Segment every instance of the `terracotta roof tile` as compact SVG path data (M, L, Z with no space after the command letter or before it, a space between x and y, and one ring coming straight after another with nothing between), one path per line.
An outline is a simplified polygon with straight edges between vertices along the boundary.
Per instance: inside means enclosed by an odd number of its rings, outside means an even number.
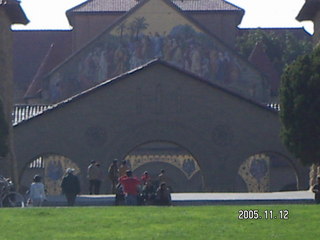
M69 12L124 12L128 11L136 5L140 1L134 0L90 0L69 10ZM172 2L178 6L178 7L184 11L198 11L217 10L215 11L222 10L243 10L238 7L223 0L172 0Z

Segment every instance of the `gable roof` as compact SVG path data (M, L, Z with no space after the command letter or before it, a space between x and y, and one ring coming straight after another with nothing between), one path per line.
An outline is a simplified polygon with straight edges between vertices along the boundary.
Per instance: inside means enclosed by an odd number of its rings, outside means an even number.
M50 105L40 105L43 106L42 108L25 118L21 118L13 124L14 127L18 126L27 122L33 119L33 118L40 117L44 114L51 112L63 107L68 104L73 103L87 96L91 95L100 90L111 86L133 75L152 67L157 65L161 65L169 68L181 74L188 76L192 78L196 81L199 81L208 86L212 88L216 89L250 104L275 114L278 114L278 110L270 106L265 105L252 100L237 93L233 91L220 86L220 85L210 82L203 78L189 71L180 68L172 64L167 62L160 59L155 59L141 66L122 74L111 79L105 81L95 86L75 95L64 100L58 103Z
M136 10L140 8L140 6L149 1L150 0L120 0L119 4L121 5L121 2L132 1L137 2L140 4L135 4L135 6L129 10L126 14L121 17L103 31L93 39L80 49L72 54L71 56L67 58L62 62L54 68L47 74L49 75L54 71L58 69L65 63L69 61L74 56L78 54L85 48L91 44L97 39L109 31L110 31L116 26L129 16L135 12ZM206 34L213 38L236 55L241 58L245 61L250 64L247 60L243 58L237 53L233 50L228 47L222 40L214 34L210 32L199 23L197 21L190 17L182 11L179 8L176 4L173 4L174 1L182 1L180 0L161 0L173 8L177 13L181 15L190 22ZM210 1L217 1L221 2L222 1L226 3L224 0L181 0L184 1L203 1L201 2ZM88 0L88 2L83 3L84 6L87 3L95 1L107 1L116 2L119 0ZM244 10L235 6L239 10L243 11ZM69 11L73 11L71 8ZM74 9L78 7L76 5L76 7ZM227 4L231 5L230 3ZM83 5L81 4L79 6Z
M72 53L72 34L70 30L15 30L12 32L13 38L13 58L14 80L15 88L23 90L23 94L24 94L39 69L38 69L51 46L53 43L55 46L54 50L50 59L51 62L47 64L46 70L49 71L66 58ZM17 95L18 101L23 100L21 94Z
M26 92L24 96L24 98L33 97L39 94L43 87L42 84L41 78L51 69L49 66L50 62L54 61L53 60L53 55L52 53L54 48L54 44L51 44L47 53L41 63L33 79Z
M276 95L279 88L280 80L280 73L278 73L270 59L266 53L262 43L258 42L256 44L249 57L249 61L268 77L268 80L271 87L271 91L273 95Z
M16 0L0 0L0 8L3 8L8 16L12 24L27 24L29 21L26 16L20 5L20 2Z
M136 0L89 0L67 11L67 14L74 13L102 12L127 12L135 6L142 1ZM223 0L170 0L183 11L242 11L244 10L234 5Z
M157 0L172 9L176 14L187 22L198 32L205 34L215 42L215 48L219 47L219 51L227 52L225 56L227 58L232 55L236 58L236 61L240 61L252 70L251 77L255 74L261 76L253 79L260 82L264 75L247 60L234 51L234 49L230 49L227 45L216 36L208 31L201 25L190 17L184 12L176 5L170 0ZM75 52L73 54L58 65L47 74L43 77L49 79L63 67L67 68L68 64L72 64L72 60L78 58L86 58L86 50L91 49L92 54L96 44L106 40L103 38L109 33L116 30L117 25L118 26L136 13L141 14L140 10L144 5L149 4L151 0L142 0L131 9L125 14L102 32L91 41L82 48ZM259 88L260 93L252 97L261 99L257 101L267 101L268 96L265 93L268 91L265 89L269 87L265 86L264 87L260 84L255 84L253 91ZM251 94L247 88L249 87L239 84L237 86L233 86L229 85L230 87L234 87L245 94ZM118 73L108 77L109 79L120 74ZM92 86L94 84L91 82L84 84ZM94 80L100 82L106 79L101 80L96 79ZM52 99L48 101L55 101L58 99ZM57 95L60 99L64 96ZM171 22L176 26L177 22ZM167 29L171 26L166 25ZM58 74L59 76L63 76L63 74ZM150 4L150 8L154 4ZM145 61L139 65L146 63ZM76 69L75 65L72 69ZM245 82L249 82L246 78ZM148 62L149 61L153 58L149 58ZM234 72L235 76L238 73ZM61 81L63 77L58 80ZM156 59L156 56L152 57ZM235 63L236 66L239 63ZM126 72L129 69L125 69Z
M314 20L314 18L317 12L319 11L320 7L320 0L306 0L306 1L299 13L297 17L295 18L299 21L312 20L310 21Z

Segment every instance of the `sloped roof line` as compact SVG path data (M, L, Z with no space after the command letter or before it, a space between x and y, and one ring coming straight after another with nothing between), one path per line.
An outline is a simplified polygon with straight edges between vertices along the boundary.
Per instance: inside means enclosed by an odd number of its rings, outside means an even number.
M279 87L280 81L280 73L277 71L268 55L266 54L264 46L261 41L260 41L255 44L255 45L248 59L254 66L262 72L268 77L271 88L272 91L276 91Z
M296 20L301 21L306 21L310 20L310 21L314 20L315 15L320 8L320 1L318 0L306 0L300 11L296 17Z
M154 59L145 64L138 67L115 77L107 80L95 86L75 95L60 102L55 104L50 105L47 109L45 109L36 115L25 119L13 125L15 127L27 122L37 117L41 117L43 115L55 110L68 104L76 101L90 94L93 94L101 88L104 87L108 87L113 84L122 80L133 74L135 74L147 68L157 64L161 64L181 73L189 76L198 81L200 81L204 84L206 84L210 87L217 89L244 101L254 105L265 110L278 114L278 111L268 106L241 95L231 90L219 85L215 83L210 82L192 72L186 70L160 59Z
M67 11L69 14L77 12L77 13L88 12L127 12L133 7L141 1L137 0L89 0L72 8ZM222 11L242 11L243 9L227 1L223 0L170 0L183 11L205 11L209 10Z
M35 95L39 94L42 89L42 79L43 77L46 73L46 66L48 63L52 52L54 47L54 44L52 43L49 48L46 55L45 56L41 62L41 63L35 75L24 96L24 98L34 97Z
M13 0L1 0L0 3L0 7L4 9L6 12L11 22L11 24L23 24L25 25L29 23L29 20L25 14L25 13L21 7L20 2L21 1Z
M58 65L52 69L49 73L47 73L45 77L49 76L54 72L58 70L65 64L71 60L72 60L72 58L81 53L83 49L94 43L94 42L116 26L122 21L132 14L143 5L149 1L151 0L140 0L139 3L129 10L129 11L114 22L85 45L80 49L79 49L72 54ZM233 54L253 68L256 72L263 76L263 73L257 69L245 58L233 49L227 46L226 43L221 40L218 36L213 33L210 32L206 29L198 22L179 9L171 0L161 0L173 8L179 14L180 14L206 34L217 41L220 45L226 49L227 49ZM94 0L89 0L92 1Z

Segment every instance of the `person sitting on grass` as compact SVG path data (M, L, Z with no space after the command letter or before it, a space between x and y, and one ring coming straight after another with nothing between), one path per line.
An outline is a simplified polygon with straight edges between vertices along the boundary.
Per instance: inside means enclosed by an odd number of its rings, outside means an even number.
M142 190L141 196L142 200L142 204L147 205L152 205L155 199L155 188L151 181L148 181L143 185Z
M171 196L170 191L167 186L165 182L162 182L158 188L156 192L156 201L155 201L157 205L167 205L167 206L171 205Z

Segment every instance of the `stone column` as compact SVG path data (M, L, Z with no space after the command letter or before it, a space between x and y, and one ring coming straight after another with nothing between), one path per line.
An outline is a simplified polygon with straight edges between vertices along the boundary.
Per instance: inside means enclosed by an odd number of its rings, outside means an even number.
M6 177L9 177L13 179L16 184L18 180L17 175L15 171L16 167L13 150L13 134L11 121L11 117L13 106L13 86L12 47L12 41L11 22L6 13L4 9L1 6L0 11L0 96L3 106L6 121L9 127L9 133L7 141L8 142L9 152L5 157L0 160L1 164L0 174L2 174Z

